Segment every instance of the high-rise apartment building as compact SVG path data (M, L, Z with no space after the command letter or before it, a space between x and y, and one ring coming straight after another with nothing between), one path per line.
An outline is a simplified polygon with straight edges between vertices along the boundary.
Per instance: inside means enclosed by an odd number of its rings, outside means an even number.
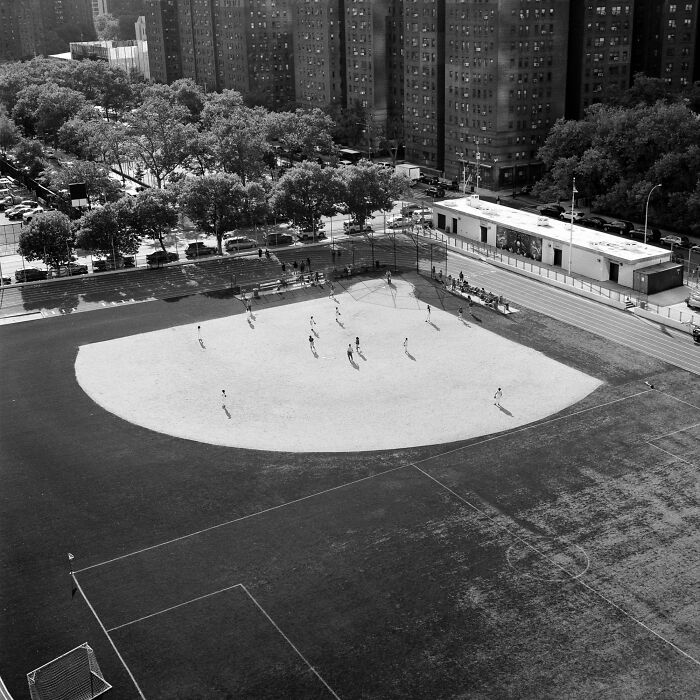
M698 18L700 1L692 0L685 2L671 2L655 0L636 0L634 4L634 33L632 51L632 73L642 72L649 76L663 79L670 88L675 90L683 88L700 78L700 55Z
M294 29L293 22L296 0L219 0L219 31L218 44L222 69L222 87L238 90L255 104L261 104L274 109L292 107L295 103L295 73L293 43Z
M180 57L183 77L190 78L207 90L215 90L220 87L219 82L217 39L217 23L218 15L213 0L178 0L178 20L180 44Z
M568 69L566 117L580 119L589 105L620 93L629 87L631 80L634 13L634 3L630 0L622 3L618 0L598 0L594 2L573 3L570 12L568 47L569 64Z
M313 3L297 3L294 9L292 24L294 31L293 36L295 99L300 106L325 108L330 105L345 105L345 63L342 0L321 0Z
M22 45L21 45L19 24L16 10L13 8L14 0L0 0L0 62L19 59L22 55Z
M182 46L180 40L178 17L178 0L146 0L145 20L151 78L157 82L170 83L182 77L182 67L181 58Z

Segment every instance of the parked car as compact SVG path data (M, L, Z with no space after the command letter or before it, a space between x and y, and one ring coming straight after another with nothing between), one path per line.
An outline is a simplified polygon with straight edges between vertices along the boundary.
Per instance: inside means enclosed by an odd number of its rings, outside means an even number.
M577 224L585 227L602 231L607 221L601 217L592 215L588 215L590 216L585 216L577 221Z
M586 216L584 211L574 209L573 211L569 209L570 210L566 210L560 214L560 218L565 221L570 222L573 220L574 224L578 222Z
M17 220L22 219L24 214L33 210L34 209L25 205L18 205L10 209L5 212L6 217L11 220Z
M445 189L440 186L433 186L428 188L426 192L427 195L437 198L438 197L445 197Z
M258 243L250 238L242 236L230 236L226 241L225 246L226 252L235 252L239 250L249 249L258 247Z
M265 239L267 246L287 245L291 245L294 243L294 239L292 235L285 233L277 233L276 232L267 234Z
M93 272L101 272L118 269L135 267L135 256L127 256L117 255L114 257L110 256L109 258L94 260L93 263Z
M217 249L207 245L201 241L196 241L188 244L185 253L186 257L190 259L217 254Z
M49 270L48 277L51 278L71 276L87 274L88 273L88 269L87 265L71 262L70 262L57 268L52 268Z
M661 233L659 229L654 227L647 227L646 238L647 242L655 243L659 243L661 240ZM638 229L636 228L630 231L630 236L637 239L644 241L645 234L644 229Z
M48 274L45 270L41 270L34 268L26 268L15 271L15 278L17 282L27 282L47 279Z
M690 243L689 238L684 235L667 235L660 238L660 242L667 243L665 244L680 247L689 247Z
M404 216L411 216L413 212L422 209L421 205L413 204L405 205L401 210L401 214Z
M620 220L615 220L611 221L607 221L604 225L603 230L607 233L611 233L619 235L627 235L634 229L634 225L628 221Z
M359 222L353 221L346 221L343 225L346 233L349 234L361 233L368 232L372 232L373 230L372 226L368 224L361 225Z
M0 285L3 286L10 285L11 283L11 279L10 277L6 277L2 276L4 277L0 277Z
M149 266L158 266L179 260L179 256L177 253L170 251L157 250L146 256L146 261Z
M30 223L34 215L45 211L44 207L39 206L26 212L22 215L22 220L24 224Z
M420 209L413 211L411 215L413 222L425 222L429 220L432 221L432 209L428 208L420 208Z
M556 218L560 218L560 215L564 212L564 208L557 204L548 204L541 206L537 209L541 215Z
M418 179L421 183L429 185L438 185L440 181L439 177L435 176L425 175L421 175Z
M19 201L15 196L11 195L4 196L0 200L0 210L5 210L13 206L19 202Z

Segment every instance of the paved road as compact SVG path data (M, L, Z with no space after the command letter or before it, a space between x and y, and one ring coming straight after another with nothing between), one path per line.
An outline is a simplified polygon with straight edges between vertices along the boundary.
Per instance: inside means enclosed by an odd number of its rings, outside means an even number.
M176 265L154 270L142 269L111 274L106 273L45 283L12 286L0 291L0 318L35 312L46 317L131 303L230 289L233 283L251 287L256 280L277 279L281 274L281 262L291 271L294 260L299 264L310 259L312 270L332 270L333 264L330 242L326 241L323 245L296 247L274 251L270 260L252 253L245 256L210 259L186 265ZM583 329L696 374L700 374L700 350L686 334L668 329L636 316L575 295L496 267L487 263L450 252L447 269L454 277L462 270L470 282L508 298L514 306L522 306ZM398 234L396 240L396 260L399 267L415 269L417 257L423 270L430 270L431 254L434 263L444 255L444 247L429 241L420 241L417 252L413 242ZM371 260L371 244L365 236L356 236L338 241L334 246L336 253L335 264L339 267ZM394 264L394 239L388 236L376 236L374 242L375 256L385 264Z

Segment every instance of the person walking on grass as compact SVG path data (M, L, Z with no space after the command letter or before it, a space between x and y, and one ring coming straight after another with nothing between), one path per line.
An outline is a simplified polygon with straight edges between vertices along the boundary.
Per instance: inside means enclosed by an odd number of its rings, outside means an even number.
M426 312L427 315L425 321L429 323L430 321L431 308L430 305L427 305Z
M403 342L404 353L407 354L408 354L408 338L406 337Z
M352 345L348 343L347 354L348 358L351 363L354 363L353 356L353 352Z
M501 408L500 401L502 397L502 389L499 387L494 395L494 403L497 407Z

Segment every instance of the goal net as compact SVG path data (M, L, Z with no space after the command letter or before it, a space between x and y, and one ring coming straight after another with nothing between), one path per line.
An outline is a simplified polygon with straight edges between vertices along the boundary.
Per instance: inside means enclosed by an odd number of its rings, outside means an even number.
M85 643L27 674L31 700L90 700L108 691L112 686L105 681L92 648Z

